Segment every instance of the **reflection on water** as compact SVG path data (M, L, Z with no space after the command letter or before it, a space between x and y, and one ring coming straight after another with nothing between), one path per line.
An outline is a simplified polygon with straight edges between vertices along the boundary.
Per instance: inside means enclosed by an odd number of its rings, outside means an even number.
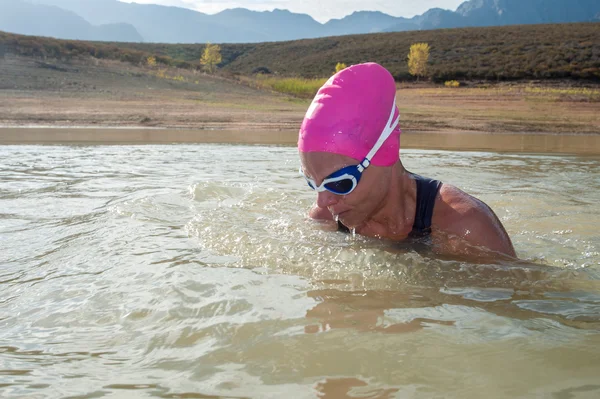
M370 388L367 382L354 378L336 378L334 379L326 379L317 383L316 385L317 397L325 399L344 398L357 398L355 397L374 399L392 399L399 390L396 388L382 388L376 389Z
M511 134L449 133L440 133L403 134L402 139L402 147L408 148L447 150L458 151L491 150L502 152L526 152L574 154L587 155L600 155L600 135L530 134Z
M600 158L587 157L403 150L403 160L410 170L455 184L489 203L506 226L523 261L490 265L432 258L427 252L399 248L389 243L338 233L305 217L314 196L297 175L297 154L294 148L201 145L125 147L0 147L0 383L5 396L99 397L103 396L312 398L479 397L597 397L600 393L597 377L600 348L600 207L596 198L600 185Z
M217 143L280 145L296 146L299 131L295 129L273 131L265 130L217 130L142 128L80 127L9 127L0 125L0 144L132 144ZM437 133L404 132L402 138L402 148L462 151L480 151L546 153L589 155L600 155L600 134L553 134L535 133L517 134L507 133L499 134L449 132Z

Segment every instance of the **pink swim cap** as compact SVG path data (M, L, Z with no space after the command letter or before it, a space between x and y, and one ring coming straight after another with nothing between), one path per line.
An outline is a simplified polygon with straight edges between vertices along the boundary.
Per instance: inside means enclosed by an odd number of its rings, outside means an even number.
M333 76L320 88L307 111L299 133L298 148L300 152L325 152L345 155L362 161L372 148L389 122L393 106L394 110L393 121L398 118L399 112L395 106L396 87L393 76L383 67L375 63L364 63L346 68ZM378 166L390 166L399 160L400 131L398 125L371 160L371 164Z

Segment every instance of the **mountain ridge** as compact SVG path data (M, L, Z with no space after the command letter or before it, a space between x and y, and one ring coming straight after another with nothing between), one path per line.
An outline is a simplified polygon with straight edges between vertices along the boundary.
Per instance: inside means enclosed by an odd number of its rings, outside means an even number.
M151 4L126 3L116 0L28 0L31 7L57 7L66 12L74 13L92 26L104 26L103 30L117 32L117 26L124 30L124 24L131 26L140 36L137 40L131 40L135 35L131 32L121 37L113 37L112 41L131 41L165 43L248 43L269 42L382 32L391 32L481 26L501 26L506 25L600 21L600 0L530 0L526 2L519 0L469 0L464 2L454 11L438 8L433 8L420 15L411 18L395 17L379 11L356 11L340 19L332 19L323 24L315 20L309 14L300 14L277 8L272 11L254 11L243 8L228 9L211 15L180 7ZM32 17L28 31L23 23L17 33L42 35L66 39L76 39L86 35L69 31L57 30ZM4 12L11 5L24 3L24 0L1 0ZM0 30L13 31L10 21L0 19ZM84 31L90 31L89 27L80 27ZM20 20L28 19L21 16Z
M143 41L142 37L132 24L120 22L93 25L75 13L52 5L36 5L20 0L0 0L0 7L2 11L0 15L0 29L15 33L39 35L57 37L67 37L80 40L113 41ZM33 18L37 21L33 26L29 23Z

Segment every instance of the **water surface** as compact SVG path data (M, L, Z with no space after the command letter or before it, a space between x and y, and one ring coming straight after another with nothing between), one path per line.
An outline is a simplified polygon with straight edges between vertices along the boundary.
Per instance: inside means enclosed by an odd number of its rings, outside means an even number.
M0 395L30 397L112 397L401 398L448 398L519 397L594 398L600 396L600 204L600 157L408 150L401 151L406 168L456 185L488 202L504 223L523 262L518 264L482 265L432 258L426 254L332 231L305 217L314 197L297 173L298 159L294 147L203 145L94 146L0 146Z
M148 127L46 126L28 126L12 127L0 125L0 144L67 144L71 145L92 144L181 144L194 143L262 145L296 145L298 137L298 127L275 130L267 125L264 129L211 130L207 129L177 129ZM479 132L411 132L403 132L401 140L402 148L459 151L487 151L520 153L525 152L569 154L600 156L600 134L581 134L511 133L491 134Z

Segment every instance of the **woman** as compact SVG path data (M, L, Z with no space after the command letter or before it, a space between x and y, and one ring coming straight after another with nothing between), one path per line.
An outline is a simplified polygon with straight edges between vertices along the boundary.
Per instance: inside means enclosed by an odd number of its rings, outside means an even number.
M373 62L351 66L341 71L329 79L317 93L306 114L299 133L298 149L300 153L301 171L311 188L317 191L317 201L309 213L311 218L337 221L340 227L351 229L361 235L400 241L427 238L436 253L450 255L473 255L489 257L503 256L516 257L510 238L498 218L486 204L453 186L408 172L399 158L400 129L398 125L399 113L395 104L396 88L392 75L383 67Z

